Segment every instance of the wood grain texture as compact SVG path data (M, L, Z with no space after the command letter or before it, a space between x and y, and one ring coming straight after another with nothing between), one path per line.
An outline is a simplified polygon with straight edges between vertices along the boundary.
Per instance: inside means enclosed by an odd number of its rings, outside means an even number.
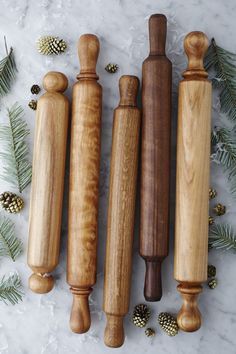
M203 67L203 58L208 46L207 37L201 32L192 32L185 38L185 50L189 59L189 65L187 69L183 74L184 80L180 82L179 90L177 153L176 210L175 248L174 267L174 274L175 278L180 284L178 288L184 300L182 308L178 316L178 323L181 329L188 331L195 331L201 326L201 317L197 305L196 299L201 290L201 283L207 279L208 233L208 215L209 201L208 196L210 164L210 143L211 121L211 83L206 78L206 73Z
M169 196L170 174L170 149L171 127L171 96L172 74L172 66L165 54L166 30L166 17L163 15L152 15L149 20L150 56L143 62L142 77L142 103L143 107L142 130L142 157L141 180L140 251L140 255L144 258L146 265L146 270L144 292L145 299L148 301L159 301L162 295L161 274L161 263L168 254L169 224Z
M132 254L134 223L137 171L138 161L140 121L140 110L136 107L136 102L139 83L138 78L133 76L122 76L120 80L120 93L121 97L119 105L115 110L114 114L112 144L109 197L108 214L107 239L104 290L104 303L103 307L107 317L107 325L105 330L104 339L106 345L112 347L118 347L122 345L124 340L123 317L128 313L130 298L131 277L132 263Z
M34 142L32 184L30 205L29 226L28 257L28 264L35 274L30 277L29 284L30 289L37 293L45 293L52 289L54 282L52 276L48 277L46 273L51 272L56 268L59 258L59 252L61 228L61 221L64 181L66 149L69 108L68 99L62 93L67 87L68 82L66 77L62 74L57 72L49 72L44 79L44 87L47 91L38 101L36 115L35 138Z
M81 70L78 76L78 81L73 88L71 138L70 161L69 209L67 275L67 280L71 288L73 295L73 303L70 323L72 331L79 333L84 333L89 329L91 320L89 311L88 298L93 286L96 282L97 235L99 170L100 158L100 141L102 98L102 88L97 82L98 77L96 74L96 63L99 51L99 42L96 36L88 34L80 37L79 44L79 57L81 66Z

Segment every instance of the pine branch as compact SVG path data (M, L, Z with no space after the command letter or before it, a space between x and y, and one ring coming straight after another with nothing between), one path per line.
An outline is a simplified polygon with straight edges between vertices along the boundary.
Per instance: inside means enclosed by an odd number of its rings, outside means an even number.
M210 228L209 237L209 246L218 249L230 250L231 249L236 250L236 235L233 231L231 226L226 224L215 224Z
M8 52L6 44L6 40L5 42L7 56L0 61L0 96L2 97L7 94L10 90L12 83L15 79L17 70L15 62L13 53L13 49L11 47L9 54Z
M215 86L221 89L220 96L220 100L221 108L222 112L227 114L232 121L236 121L236 54L230 52L218 46L213 38L207 52L205 59L205 66L207 70L214 69L216 76L212 81Z
M0 281L0 300L7 304L9 303L13 305L17 304L18 302L23 300L22 299L23 293L21 289L21 282L18 274L16 273L7 278L3 277Z
M11 221L10 219L2 218L0 218L0 256L3 256L10 257L14 262L16 258L22 251L22 242L15 236L14 231L14 225Z
M217 128L213 130L212 135L213 152L211 156L211 159L215 162L220 164L226 169L234 167L235 164L236 166L236 142L234 136L235 135L234 131L225 128L221 128L219 129Z
M0 157L2 157L5 162L5 166L3 169L3 175L1 176L5 181L10 183L13 187L17 187L20 193L24 190L31 181L32 171L32 167L28 159L28 147L25 141L26 136L30 133L26 123L22 118L23 109L16 103L8 110L9 126L0 126L0 139L4 144L6 148L6 152L0 152Z

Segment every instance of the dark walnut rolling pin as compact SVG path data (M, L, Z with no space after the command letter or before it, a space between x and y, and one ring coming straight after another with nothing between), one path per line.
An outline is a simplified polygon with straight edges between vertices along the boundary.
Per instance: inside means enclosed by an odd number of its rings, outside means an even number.
M96 73L96 65L99 52L99 40L95 35L89 34L85 34L80 37L78 51L81 69L80 73L77 77L78 81L73 88L71 137L70 166L69 200L68 243L67 270L67 281L71 287L71 291L73 295L73 302L70 321L71 330L77 333L83 333L89 330L91 320L89 308L88 297L92 290L92 286L96 283L97 234L99 169L100 159L100 137L102 98L102 89L100 85L97 81L98 77Z
M29 286L31 290L37 293L47 293L53 288L54 280L52 276L47 274L56 268L59 258L62 208L64 181L66 149L69 108L69 104L68 100L62 93L66 90L68 83L67 79L62 73L56 72L49 72L44 78L43 84L46 92L38 101L36 116L35 138L34 142L32 183L30 207L29 222L28 263L29 267L34 271L29 280Z
M134 223L135 204L139 143L140 119L140 111L136 105L136 101L139 83L138 77L133 76L122 76L119 83L120 91L120 102L114 113L112 144L109 198L107 235L106 256L104 288L104 305L103 307L107 317L107 323L105 331L104 340L106 345L112 347L118 347L122 345L124 340L123 318L128 313L130 298L130 294L132 263L132 254Z
M165 54L166 31L167 29L166 16L157 14L151 16L149 20L150 54L143 64L142 75L142 99L143 113L142 124L141 191L141 205L140 246L140 254L145 261L146 265L146 270L144 292L145 299L148 301L157 301L161 299L162 295L161 272L161 263L168 254L169 224L169 196L170 174L170 149L171 127L171 96L172 74L172 67L171 63Z
M212 89L203 66L203 58L208 46L208 40L204 33L200 32L192 32L186 36L184 43L184 48L189 60L187 69L183 74L184 79L180 82L179 89L178 120L177 161L176 204L176 224L174 270L175 279L180 283L178 289L182 296L183 300L183 305L177 317L178 325L182 330L191 332L197 330L201 324L201 316L197 306L197 296L202 291L201 283L207 280L208 236L208 197L210 162L211 102Z

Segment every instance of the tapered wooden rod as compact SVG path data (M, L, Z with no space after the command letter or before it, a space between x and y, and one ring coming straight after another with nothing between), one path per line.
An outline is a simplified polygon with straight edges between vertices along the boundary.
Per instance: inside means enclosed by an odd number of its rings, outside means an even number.
M181 284L177 287L183 299L183 304L177 318L179 326L182 330L190 332L195 331L201 326L201 315L197 303L198 294L202 291L202 284L207 278L208 238L208 197L210 162L211 104L211 100L212 90L210 81L207 78L207 73L204 69L203 62L204 55L208 47L208 40L205 34L201 32L191 32L186 37L184 43L185 51L188 57L188 68L183 74L184 79L180 82L179 89L178 120L177 159L176 202L176 213L174 271L175 279Z

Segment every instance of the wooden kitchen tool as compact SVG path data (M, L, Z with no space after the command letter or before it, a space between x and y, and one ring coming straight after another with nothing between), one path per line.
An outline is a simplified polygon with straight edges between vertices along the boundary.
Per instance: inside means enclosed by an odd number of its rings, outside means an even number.
M92 290L92 286L96 283L96 264L97 242L98 202L99 169L100 159L100 141L102 98L102 89L100 85L97 81L98 77L96 73L96 65L99 52L99 40L95 35L89 34L85 34L80 37L78 51L81 66L80 73L77 77L78 81L73 88L72 112L70 166L69 208L67 274L67 281L71 287L71 291L73 295L73 302L70 322L71 330L79 334L88 331L91 322L88 301L88 297Z
M177 159L176 204L176 224L174 270L175 279L180 283L178 289L182 296L183 300L183 305L178 315L177 321L180 328L185 331L191 332L197 330L201 324L201 316L197 306L197 296L202 290L201 283L207 280L208 234L208 191L209 187L210 155L211 109L211 100L212 90L210 81L207 80L207 73L204 69L203 64L203 58L208 46L208 40L204 33L200 32L192 32L186 36L184 43L185 51L188 57L188 68L183 74L184 79L180 82L179 91L178 124Z
M32 183L29 222L28 266L34 271L29 280L29 286L31 290L37 293L47 293L53 288L54 280L52 276L47 274L54 270L58 264L61 228L62 205L64 184L65 164L67 136L69 105L68 99L62 93L66 90L68 83L68 79L62 73L56 72L50 72L44 77L43 86L47 92L39 98L37 106L33 161Z
M120 102L114 113L112 144L109 199L107 235L106 258L104 288L104 308L107 318L107 323L105 331L104 340L106 345L112 347L118 347L122 345L124 340L123 318L128 313L130 298L130 294L132 263L132 252L134 225L135 202L139 144L140 116L140 111L137 107L136 103L139 81L136 76L121 76L119 84L120 92Z
M169 224L169 196L170 174L170 149L171 127L171 96L172 74L172 65L165 53L166 32L167 28L167 21L165 15L157 14L151 16L149 20L150 54L143 64L142 97L143 114L142 123L142 150L141 187L141 205L140 246L140 254L145 261L146 265L146 270L144 292L145 299L148 301L157 301L161 299L162 295L161 272L161 263L168 254Z

